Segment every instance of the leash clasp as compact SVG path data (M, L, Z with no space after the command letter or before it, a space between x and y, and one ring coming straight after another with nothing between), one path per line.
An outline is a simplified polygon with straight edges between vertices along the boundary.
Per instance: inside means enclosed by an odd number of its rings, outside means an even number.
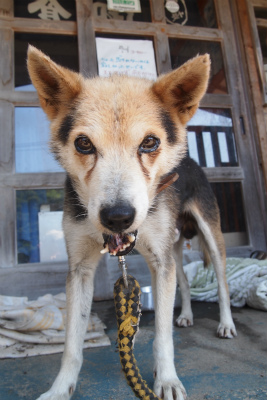
M118 256L119 267L122 271L122 274L125 288L128 289L128 285L127 272L127 266L126 261L124 256Z

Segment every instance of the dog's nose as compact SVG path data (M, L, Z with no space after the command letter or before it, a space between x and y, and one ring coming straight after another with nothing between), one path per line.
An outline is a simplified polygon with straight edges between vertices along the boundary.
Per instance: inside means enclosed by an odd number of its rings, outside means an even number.
M101 222L105 227L114 232L118 233L123 231L130 227L134 220L135 216L135 209L130 205L126 203L118 203L113 206L107 206L102 208L100 212L100 218Z

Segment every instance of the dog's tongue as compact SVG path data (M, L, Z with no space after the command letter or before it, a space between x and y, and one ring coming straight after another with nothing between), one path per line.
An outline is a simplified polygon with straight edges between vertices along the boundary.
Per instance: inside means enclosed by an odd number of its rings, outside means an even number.
M103 235L104 241L103 250L101 250L101 253L104 254L108 252L112 255L117 256L121 255L125 255L129 252L131 251L135 244L136 236L136 232L134 233L129 233L125 234L121 233L110 235Z

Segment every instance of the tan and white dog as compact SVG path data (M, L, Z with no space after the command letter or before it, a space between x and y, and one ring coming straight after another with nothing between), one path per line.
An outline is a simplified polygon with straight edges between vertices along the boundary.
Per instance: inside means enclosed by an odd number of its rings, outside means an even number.
M38 92L41 105L51 122L51 149L67 173L65 192L64 219L63 224L69 260L69 270L66 289L68 310L65 348L60 371L50 390L38 399L61 400L69 399L74 391L82 362L83 341L92 304L94 274L102 253L107 252L113 255L127 254L134 246L144 256L151 271L155 311L154 368L155 377L154 392L165 400L182 400L186 398L186 392L175 371L172 333L172 323L176 284L176 272L182 295L182 311L176 322L178 326L189 326L193 324L189 288L182 266L182 249L183 239L199 234L206 259L212 261L216 270L218 281L220 312L219 337L232 337L237 335L231 314L228 290L225 274L225 249L217 203L202 170L187 156L186 124L196 111L206 90L209 77L210 60L208 55L199 56L189 61L178 69L159 77L156 82L116 75L106 78L87 79L78 74L56 64L41 52L30 45L28 52L28 67L31 79ZM173 171L178 172L179 178L176 183L163 190L161 185ZM175 246L175 231L178 227L180 237Z

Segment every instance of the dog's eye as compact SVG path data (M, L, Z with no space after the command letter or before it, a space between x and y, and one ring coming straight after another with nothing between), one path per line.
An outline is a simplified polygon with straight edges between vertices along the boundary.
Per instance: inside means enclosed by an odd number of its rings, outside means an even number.
M74 143L77 151L83 154L91 154L95 152L95 148L94 146L87 136L81 136L77 137Z
M155 151L159 147L160 143L160 139L154 136L150 135L144 139L139 148L139 152L142 153L149 153Z

